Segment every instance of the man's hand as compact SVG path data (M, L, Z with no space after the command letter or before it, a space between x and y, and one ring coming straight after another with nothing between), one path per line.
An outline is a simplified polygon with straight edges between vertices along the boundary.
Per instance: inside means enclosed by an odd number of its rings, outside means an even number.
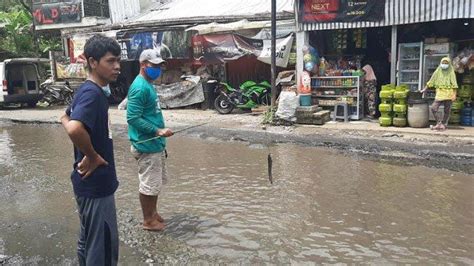
M167 128L162 129L157 131L157 136L165 137L169 137L173 135L174 134L171 129Z
M67 124L70 120L70 117L65 113L60 117L60 121L64 128L65 127L66 129Z
M421 93L425 93L428 88L427 87L426 85L422 90L418 91Z
M108 162L103 159L99 154L97 154L91 158L87 157L89 156L84 156L82 160L77 166L77 170L80 175L81 175L83 180L90 176L98 167L103 165L108 166Z

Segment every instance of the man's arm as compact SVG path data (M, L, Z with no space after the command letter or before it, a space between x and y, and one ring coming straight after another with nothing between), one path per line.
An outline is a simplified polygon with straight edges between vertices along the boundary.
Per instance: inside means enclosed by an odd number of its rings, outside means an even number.
M92 145L91 141L90 136L82 122L75 120L71 120L67 114L64 114L61 118L61 122L73 144L85 155L84 159L78 164L78 172L86 178L98 167L102 165L109 165L95 150Z
M86 156L91 158L98 155L94 149L91 142L89 134L82 123L82 122L75 120L70 120L70 117L65 113L61 118L61 122L71 140L76 147Z
M144 109L146 95L143 95L143 91L137 90L132 92L128 95L127 110L127 123L138 129L139 131L151 134L155 134L156 136L160 136L167 137L172 135L171 130L167 129L160 129L156 127L147 121L142 117Z

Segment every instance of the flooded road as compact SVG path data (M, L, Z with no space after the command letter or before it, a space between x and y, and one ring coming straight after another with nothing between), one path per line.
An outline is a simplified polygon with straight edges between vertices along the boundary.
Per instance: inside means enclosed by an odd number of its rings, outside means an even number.
M159 202L159 209L169 225L163 233L144 232L140 228L141 212L137 195L138 184L135 161L129 152L129 144L123 131L117 130L114 140L117 170L121 184L116 194L121 242L121 263L128 264L151 262L163 263L270 263L285 264L353 262L366 262L375 264L398 263L439 263L474 264L474 179L472 175L432 168L366 160L353 153L343 154L335 150L281 144L272 147L274 185L268 182L266 158L268 151L263 145L176 136L169 140L169 175L171 180ZM69 178L72 162L72 147L63 129L56 125L20 125L0 122L0 236L0 263L76 264L75 251L78 226L78 219Z

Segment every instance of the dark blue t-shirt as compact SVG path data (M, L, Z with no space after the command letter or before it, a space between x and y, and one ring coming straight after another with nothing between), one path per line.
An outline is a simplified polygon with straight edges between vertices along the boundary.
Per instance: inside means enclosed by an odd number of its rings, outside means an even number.
M74 154L75 160L71 176L74 192L78 197L98 198L108 196L114 193L118 186L115 167L112 137L109 127L108 105L108 101L101 87L88 80L83 83L75 93L73 102L66 112L72 120L76 120L82 122L90 136L93 148L101 156L108 162L109 166L99 166L90 176L83 180L81 176L76 170L78 164L85 156L74 146Z

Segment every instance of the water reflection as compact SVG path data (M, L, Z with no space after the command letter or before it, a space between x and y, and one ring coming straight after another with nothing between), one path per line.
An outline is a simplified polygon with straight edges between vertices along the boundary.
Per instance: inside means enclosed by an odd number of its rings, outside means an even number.
M10 135L8 131L0 128L0 161L5 167L2 167L5 171L6 166L11 166L14 159L13 157L12 159L12 148L13 144L11 143L11 139Z
M141 231L139 225L141 216L137 193L136 164L129 151L129 145L122 131L115 139L116 162L121 185L116 194L123 247L131 247L151 256L158 254L190 262L211 261L219 263L272 263L285 264L355 262L367 262L376 264L397 263L473 263L474 239L473 177L468 175L442 170L423 167L403 167L382 162L362 160L359 156L325 149L285 145L271 147L274 163L274 185L268 182L266 159L268 151L264 146L203 140L176 136L169 141L169 170L171 182L166 188L158 205L169 226L163 233L155 234ZM8 214L0 216L0 234L4 247L3 252L28 256L40 255L55 258L64 254L69 258L74 258L75 236L77 222L68 175L72 161L72 148L60 127L16 125L0 129L3 135L0 147L9 146L8 157L16 160L1 161L1 185L10 189L0 188L1 212ZM46 244L58 247L45 251L40 247ZM138 258L131 256L122 261L132 263Z

